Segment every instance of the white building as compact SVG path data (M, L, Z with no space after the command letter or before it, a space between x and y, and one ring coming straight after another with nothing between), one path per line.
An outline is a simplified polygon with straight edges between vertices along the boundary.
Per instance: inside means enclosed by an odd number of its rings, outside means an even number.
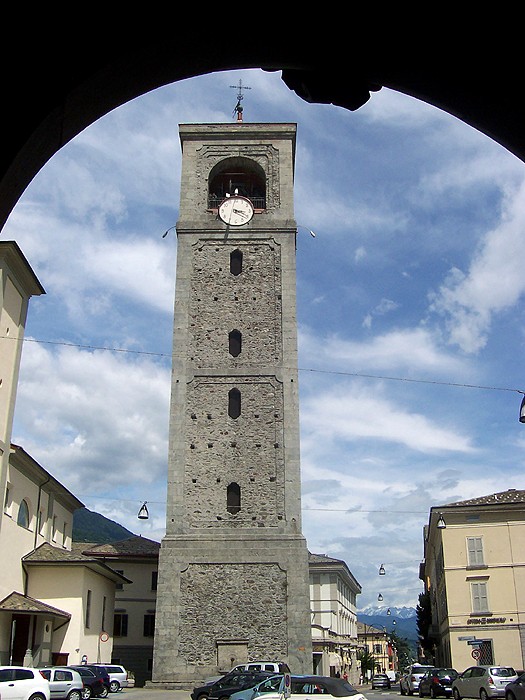
M350 682L355 684L359 682L360 669L357 661L358 645L356 604L357 596L361 591L361 587L344 561L323 555L309 553L309 564L311 617L313 654L313 672L322 675L334 675L338 673L342 676L346 673Z

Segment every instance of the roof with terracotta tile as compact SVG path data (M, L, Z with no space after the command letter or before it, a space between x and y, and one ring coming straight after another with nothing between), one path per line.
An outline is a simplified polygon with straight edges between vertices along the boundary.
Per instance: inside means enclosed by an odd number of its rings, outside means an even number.
M521 504L525 503L525 490L509 489L508 490L484 496L451 503L448 503L441 507L446 508L489 505L500 505Z

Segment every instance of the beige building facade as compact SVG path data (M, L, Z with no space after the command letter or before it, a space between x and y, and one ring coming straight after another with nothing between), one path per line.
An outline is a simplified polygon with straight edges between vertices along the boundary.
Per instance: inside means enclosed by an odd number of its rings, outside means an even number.
M434 657L437 664L454 667L459 671L476 664L506 664L521 670L525 667L525 490L511 490L432 508L428 524L424 532L424 556L420 576L429 595L432 619L430 633L434 643Z
M88 545L84 543L75 543L74 549L105 563L126 578L127 582L120 582L116 587L114 612L112 661L123 665L134 674L136 686L142 686L152 677L153 651L158 573L159 543L140 536L136 536L125 540L108 544Z
M0 430L0 550L2 557L0 572L0 664L17 664L41 666L54 663L78 663L85 659L91 661L111 661L115 585L127 580L98 560L71 553L73 512L84 505L20 446L12 444L11 437L22 347L30 296L44 294L43 289L20 249L14 241L2 241L0 245Z
M385 673L394 674L398 672L398 662L396 650L385 627L379 627L376 625L370 625L362 622L358 622L357 629L359 649L367 651L374 659L375 668L373 673ZM371 677L372 671L362 675Z

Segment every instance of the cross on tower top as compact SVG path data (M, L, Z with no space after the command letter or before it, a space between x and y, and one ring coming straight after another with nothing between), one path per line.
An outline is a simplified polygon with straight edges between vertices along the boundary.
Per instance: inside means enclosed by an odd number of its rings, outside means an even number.
M233 114L237 114L237 121L242 122L242 118L243 108L241 103L244 97L242 90L252 89L250 87L242 84L242 79L239 79L239 84L235 86L229 86L238 90L237 97L237 103L234 109Z

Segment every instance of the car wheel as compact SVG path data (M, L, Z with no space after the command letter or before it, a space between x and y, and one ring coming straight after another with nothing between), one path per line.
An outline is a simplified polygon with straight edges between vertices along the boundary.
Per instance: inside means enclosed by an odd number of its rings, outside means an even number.
M75 689L70 692L67 696L67 700L81 700L82 696L82 695L81 691Z
M453 695L455 699L456 700L461 700L461 697L458 689L456 688L454 688L453 691Z
M120 685L118 681L115 680L110 682L110 692L115 693L119 691L120 687Z
M30 700L45 700L44 696L42 694L38 693L34 693L27 699Z
M480 700L487 700L487 693L484 688L480 689Z
M108 686L104 685L99 694L100 699L101 698L105 698L108 696L109 692Z
M195 699L198 700L207 700L208 696L206 693L204 693L200 695Z
M91 687L89 686L84 686L82 693L82 699L84 700L88 700L91 698L92 692Z

